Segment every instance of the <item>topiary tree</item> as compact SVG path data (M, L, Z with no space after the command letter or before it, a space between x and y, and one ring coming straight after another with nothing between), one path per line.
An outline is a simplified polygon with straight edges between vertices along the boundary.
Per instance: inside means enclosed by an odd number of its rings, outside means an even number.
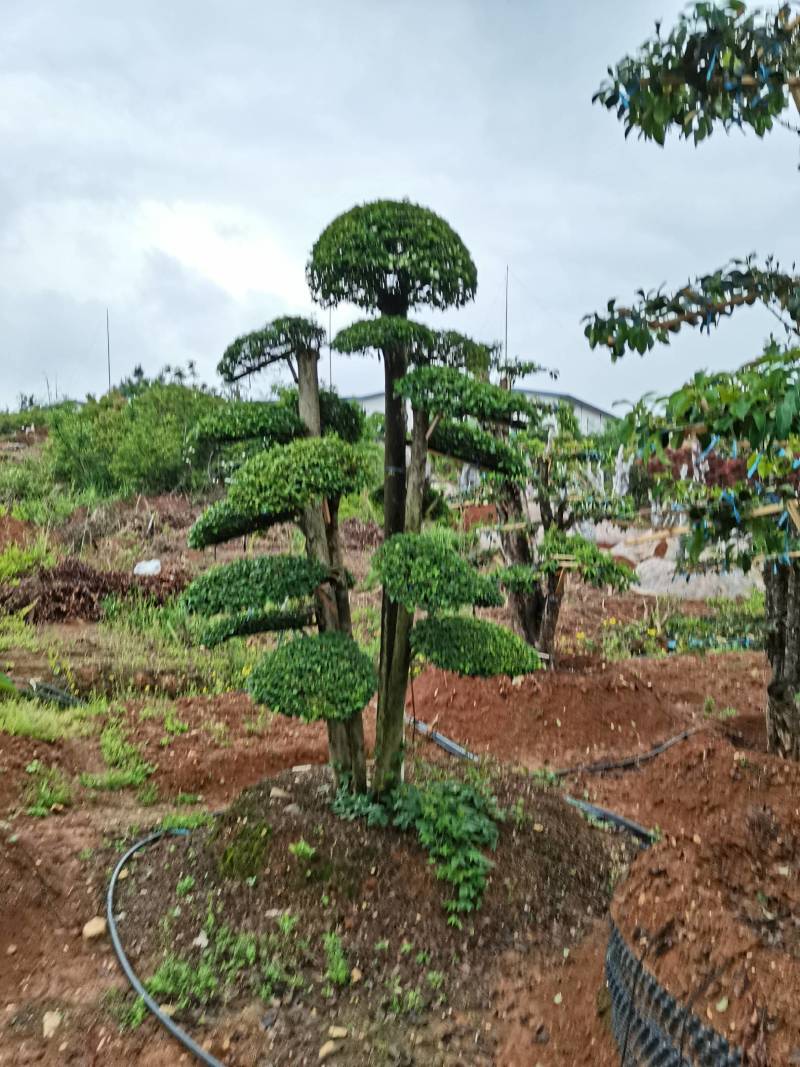
M797 384L800 367L800 279L768 259L762 268L747 258L699 278L670 295L659 291L639 294L638 303L625 309L610 301L606 312L588 317L586 334L591 346L606 345L615 359L632 350L643 353L687 326L712 327L738 307L761 301L780 317L790 342L782 348L772 341L761 357L731 374L697 374L689 384L666 399L666 415L640 408L628 422L646 453L662 456L664 447L692 440L701 456L713 449L747 460L747 476L732 486L712 488L698 482L670 487L668 495L685 509L689 520L685 547L688 565L718 566L763 564L767 612L767 649L773 672L765 705L770 750L800 759L800 550L796 468L800 467L800 395ZM787 4L771 14L747 12L744 3L733 2L718 6L700 2L664 37L659 33L643 45L638 54L609 69L610 78L595 97L626 123L626 135L632 130L661 144L672 129L698 143L719 127L749 126L760 136L772 128L794 100L800 110L800 16L793 17Z
M229 383L280 361L288 363L298 384L297 394L283 394L275 404L230 405L196 428L196 442L259 439L264 447L240 465L231 478L226 498L209 508L190 531L189 545L199 548L288 520L297 523L305 537L306 557L282 556L243 560L214 569L196 580L185 593L186 608L211 620L203 636L209 644L241 633L304 628L315 622L319 635L299 637L267 654L248 682L255 699L265 701L278 712L327 721L330 753L339 784L360 792L366 789L366 766L361 712L374 690L371 665L353 640L348 587L338 529L338 508L341 495L361 489L368 474L366 458L356 445L332 432L321 435L323 405L330 425L352 438L360 435L364 420L332 397L321 406L317 364L324 333L313 323L299 318L281 318L229 346L218 368Z
M411 202L382 200L356 207L334 219L314 244L307 267L307 278L313 298L326 307L348 302L381 316L352 327L349 336L336 338L338 350L379 350L385 367L385 436L384 533L386 538L418 526L416 480L407 495L406 473L406 404L394 387L405 376L416 353L432 352L430 330L406 321L410 309L421 306L443 309L461 306L474 297L478 274L466 246L452 228L436 214ZM402 761L405 697L411 653L410 640L412 617L407 609L384 594L382 609L375 778L373 782L376 793L386 792L398 780ZM414 471L419 469L419 455L415 456Z
M626 589L633 578L629 569L616 563L583 537L566 534L579 520L611 513L618 515L627 502L601 494L587 478L584 462L594 443L574 438L574 413L558 411L554 422L552 410L510 388L518 371L529 373L543 369L533 364L498 363L504 387L491 383L485 370L479 379L441 366L415 367L396 388L410 403L423 414L430 448L481 468L485 474L479 492L496 506L500 524L498 532L506 565L493 576L506 594L516 627L527 642L550 657L554 654L556 630L568 570L592 585Z

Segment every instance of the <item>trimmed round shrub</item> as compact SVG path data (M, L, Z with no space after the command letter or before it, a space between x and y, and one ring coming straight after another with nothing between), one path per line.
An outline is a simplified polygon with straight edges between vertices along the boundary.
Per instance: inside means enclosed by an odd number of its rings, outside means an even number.
M451 609L486 602L490 584L451 545L425 534L397 534L384 543L374 557L373 566L389 598L411 611L419 607L431 612ZM492 603L503 602L495 598Z
M532 402L522 393L479 380L448 366L423 366L412 369L395 387L395 391L410 401L413 408L422 408L432 416L438 414L453 418L473 417L482 421L506 424L516 423L526 419L537 420L541 414L541 406Z
M325 306L346 302L392 314L401 314L410 307L426 305L442 309L461 306L474 297L477 286L477 269L463 241L444 219L428 209L407 201L380 200L355 207L332 221L314 244L306 270L307 279L313 298Z
M238 338L228 346L216 369L225 382L231 383L257 373L271 364L296 357L298 352L303 351L318 353L325 339L325 331L311 320L298 316L283 316L275 319L259 330L251 332Z
M306 433L306 428L300 419L295 405L294 411L288 403L268 402L233 401L211 412L200 419L190 435L191 442L200 447L259 438L270 444L286 443Z
M433 451L467 462L488 470L494 471L513 479L524 478L527 470L524 455L510 443L496 437L474 424L443 419L435 425L429 439L429 448Z
M413 628L411 634L412 651L442 669L463 675L485 677L500 675L518 676L541 669L542 661L536 651L508 629L486 621L460 616L447 616L422 619Z
M362 451L331 435L319 438L302 438L283 446L277 446L251 458L236 472L228 494L231 505L240 511L262 516L275 516L274 521L300 514L306 506L323 498L335 498L347 493L360 491L367 482L369 474L367 459Z
M188 544L190 548L199 549L268 528L277 523L290 520L293 516L293 511L282 514L259 514L251 510L237 507L227 499L223 499L210 506L196 521L191 528L188 535Z
M210 622L202 631L199 638L200 643L208 647L214 647L236 636L245 636L262 633L301 629L312 624L314 620L314 606L309 604L294 609L248 610L234 614L224 615Z
M275 712L309 721L322 720L345 720L363 709L376 691L376 677L372 662L351 637L339 631L330 631L321 634L298 636L264 657L249 676L247 687L255 701Z
M330 577L328 569L318 561L297 555L274 555L239 560L211 568L193 581L182 595L188 612L211 616L219 614L243 612L249 609L262 610L267 604L278 605L289 599L308 599L321 583Z

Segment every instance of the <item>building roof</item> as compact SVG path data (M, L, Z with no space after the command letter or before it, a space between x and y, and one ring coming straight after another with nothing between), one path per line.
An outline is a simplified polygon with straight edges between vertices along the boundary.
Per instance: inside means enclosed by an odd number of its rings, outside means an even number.
M555 404L562 401L608 419L618 419L618 416L601 407L570 394L555 391L527 388L514 388L517 392L546 401L551 401ZM371 393L345 397L345 399L361 403L378 400L384 398L384 390Z

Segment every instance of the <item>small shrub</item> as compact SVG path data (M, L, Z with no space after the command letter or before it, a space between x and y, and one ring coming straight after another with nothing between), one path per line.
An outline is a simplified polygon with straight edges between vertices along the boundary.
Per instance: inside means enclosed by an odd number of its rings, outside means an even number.
M181 878L176 885L176 896L181 897L187 896L195 886L195 877L189 874Z
M22 547L13 542L9 543L0 553L0 584L18 584L19 578L37 568L50 568L55 562L55 557L48 545L46 538L40 537L30 545Z
M316 849L302 838L297 841L289 844L288 849L291 854L297 859L302 862L309 862L316 856Z
M344 954L341 938L334 932L327 932L322 939L326 957L327 965L325 977L332 985L341 987L347 985L350 980L350 969Z

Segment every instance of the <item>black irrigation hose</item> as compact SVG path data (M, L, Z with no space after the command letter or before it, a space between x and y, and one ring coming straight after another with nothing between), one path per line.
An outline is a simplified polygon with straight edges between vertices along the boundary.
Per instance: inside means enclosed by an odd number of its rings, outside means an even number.
M589 764L577 765L568 768L552 771L553 775L557 777L564 777L582 773L591 773L602 774L610 771L636 768L663 753L673 746L687 739L705 728L701 726L684 730L652 748L644 753L624 757L617 760L601 761Z
M225 1067L225 1065L204 1049L185 1031L163 1012L135 973L124 951L114 917L114 893L120 873L131 858L138 852L166 836L187 836L190 830L177 828L156 831L136 842L119 860L113 872L109 883L106 900L107 922L112 944L118 960L131 986L160 1024L182 1045L207 1067Z
M588 815L601 821L607 822L625 830L647 845L652 844L654 839L653 834L644 827L616 813L564 794L565 801ZM433 730L422 721L407 719L418 733L429 738L445 751L457 758L478 762L479 756L437 731ZM677 741L673 738L670 743L665 743L666 747Z
M135 854L166 836L187 836L190 830L176 828L156 831L139 840L126 851L117 863L109 882L106 900L107 922L113 948L123 971L133 989L159 1023L185 1048L207 1067L226 1067L223 1063L199 1045L191 1036L164 1013L135 973L122 946L114 915L114 895L120 873ZM652 843L653 835L644 827L615 813L569 796L564 796L565 801L593 818L613 824L627 831L647 845ZM479 757L454 741L418 720L407 719L416 731L429 738L446 752L456 758L477 762ZM683 737L674 738L660 746L660 752ZM655 751L640 758L651 758L659 753ZM692 731L684 731L686 737Z

